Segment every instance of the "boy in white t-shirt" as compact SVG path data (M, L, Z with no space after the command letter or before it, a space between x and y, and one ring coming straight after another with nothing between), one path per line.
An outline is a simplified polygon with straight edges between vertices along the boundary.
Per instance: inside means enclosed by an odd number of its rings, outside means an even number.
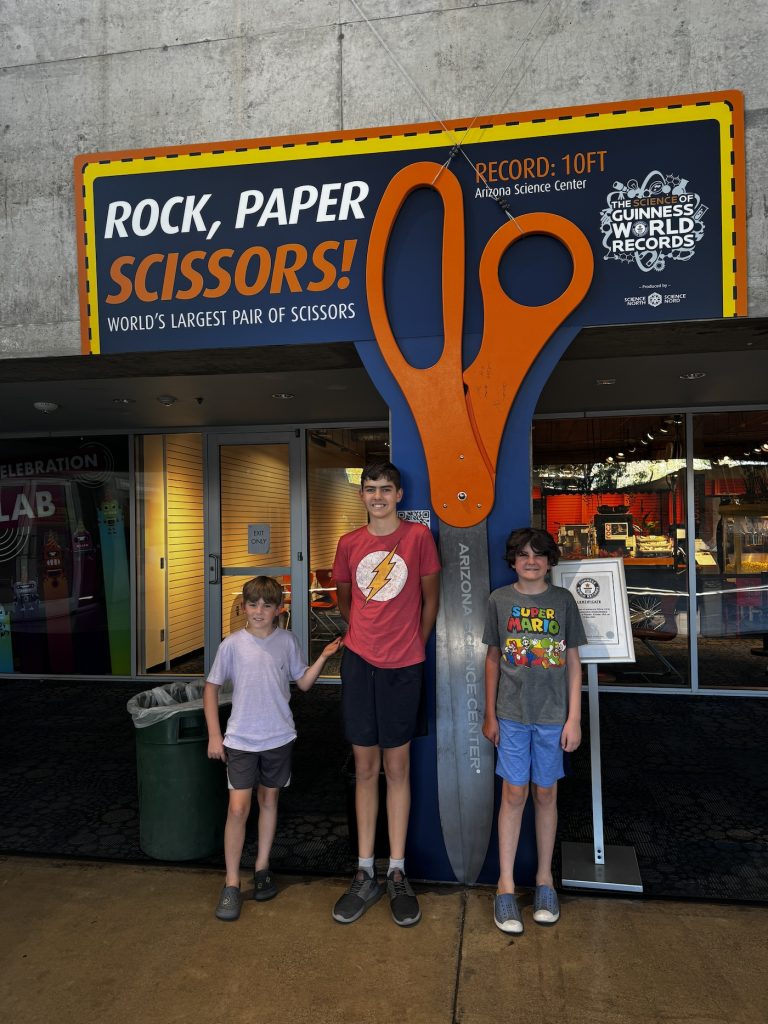
M269 858L276 827L279 790L290 781L292 748L297 735L289 705L291 679L305 692L311 688L329 657L338 651L342 641L340 636L327 645L316 661L308 668L294 635L276 626L283 602L282 588L275 578L260 575L243 586L243 605L247 625L225 639L219 648L204 689L204 707L209 736L208 757L223 760L227 766L229 805L224 837L226 878L215 913L220 920L236 920L241 912L240 863L253 789L256 785L259 810L257 855L254 868L254 900L265 901L278 894L269 869ZM218 710L218 688L227 680L233 684L232 711L222 738Z

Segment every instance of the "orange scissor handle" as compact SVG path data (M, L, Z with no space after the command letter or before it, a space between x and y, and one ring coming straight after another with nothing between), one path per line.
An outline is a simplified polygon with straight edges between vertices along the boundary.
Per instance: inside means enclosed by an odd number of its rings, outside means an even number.
M554 332L586 296L593 277L594 259L590 243L582 231L572 222L558 215L542 212L526 214L506 223L493 234L482 254L479 273L484 309L484 330L479 354L463 375L468 388L468 401L476 432L494 474L502 436L512 404L528 371ZM522 305L509 297L501 287L498 274L501 259L510 246L521 239L537 234L551 236L562 242L569 251L573 265L572 279L565 290L552 302L539 306Z
M493 479L475 435L467 407L462 376L462 354L465 250L463 196L457 177L436 163L424 161L407 166L394 176L383 194L371 229L366 266L366 288L372 327L381 352L409 404L421 438L429 471L432 502L439 519L453 526L469 526L481 521L490 511L493 501ZM387 312L384 291L384 272L386 252L394 223L408 196L417 188L431 187L441 195L444 211L442 246L442 285L444 341L441 357L433 366L423 369L413 367L404 357L393 335Z

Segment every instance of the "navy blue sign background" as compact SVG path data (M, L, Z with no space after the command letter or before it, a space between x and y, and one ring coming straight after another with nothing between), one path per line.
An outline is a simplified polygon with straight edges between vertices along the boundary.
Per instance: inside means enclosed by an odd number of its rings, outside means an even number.
M421 158L443 163L450 151L438 149L98 177L94 183L94 202L99 330L101 353L115 352L366 340L373 336L367 310L364 273L368 232L384 189L398 169ZM531 175L506 182L486 171L497 198L490 198L468 162L457 154L449 166L463 187L467 236L466 332L471 335L482 330L482 306L476 277L480 254L492 232L507 218L496 199L502 198L512 215L548 210L573 220L588 236L597 262L593 286L573 321L583 325L717 317L723 315L718 122L660 125L466 146L468 158L508 175L528 158ZM601 216L619 185L640 187L654 171L656 188L663 179L700 197L699 237L685 262L666 257L663 270L643 271L630 253L621 260L610 256L602 241ZM390 275L394 284L390 315L397 337L426 337L442 334L439 255L442 219L439 199L432 190L421 190L409 199L390 247ZM341 198L344 182L364 181L369 193L359 206L365 217L316 222L317 207L301 212L295 225L275 223L274 217L258 228L258 212L235 229L239 198L247 189L261 190L265 206L273 189L282 188L288 213L294 189L309 184L342 183L334 198ZM149 198L161 206L173 196L201 196L212 193L198 215L206 229L167 235L158 227L143 238L133 235L130 217L123 222L129 237L104 238L109 204L118 201L134 206ZM544 276L534 250L514 266L510 258L501 265L501 281L514 298L531 303L544 301L568 274L567 256L552 254ZM270 270L258 294L240 295L231 279L225 291L206 263L213 252L234 250L219 256L220 273L232 276L239 256L253 246L263 247ZM192 250L203 254L195 262L201 294L193 298L160 299L165 284L169 295L189 288L190 281L178 270L166 278L167 253L178 253L178 263ZM305 247L308 262L296 272L296 292L280 277L271 293L277 248L287 245ZM314 291L324 274L311 263L314 247L329 240L339 244L324 255L336 267L332 286ZM145 288L159 298L141 302L131 287L137 265L151 253L159 258L147 271ZM253 286L263 263L254 255L244 273L248 287ZM342 268L344 241L357 240L350 268ZM111 273L112 264L123 257L135 258L115 281ZM623 230L645 231L649 222L631 222ZM180 224L183 206L177 203L170 219ZM218 287L224 294L206 298L201 292ZM206 235L217 220L221 225L208 241ZM122 286L131 296L116 303ZM664 222L675 233L677 217Z

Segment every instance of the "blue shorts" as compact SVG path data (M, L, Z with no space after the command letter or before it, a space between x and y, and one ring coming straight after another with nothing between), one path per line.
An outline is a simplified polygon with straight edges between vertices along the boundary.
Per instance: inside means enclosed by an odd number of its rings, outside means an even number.
M551 787L564 776L563 753L560 745L563 726L554 724L528 725L499 718L500 738L497 754L496 774L512 785L523 786L530 781L540 787Z

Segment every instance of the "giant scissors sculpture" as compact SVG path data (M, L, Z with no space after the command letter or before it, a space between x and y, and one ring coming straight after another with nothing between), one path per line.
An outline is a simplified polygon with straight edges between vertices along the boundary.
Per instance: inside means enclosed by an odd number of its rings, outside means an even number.
M412 412L423 446L429 473L431 501L440 521L440 547L443 564L440 610L437 625L437 763L440 818L447 854L458 881L475 882L486 856L493 818L493 748L481 735L485 649L480 642L489 592L488 550L485 523L493 505L496 468L502 436L513 401L528 371L554 332L583 300L591 283L594 265L591 247L583 232L567 219L551 213L527 213L498 227L487 243L480 258L479 273L484 312L484 327L480 350L469 368L462 365L465 259L464 209L461 187L453 172L429 161L413 163L396 174L384 192L371 229L366 268L366 284L370 316L378 345ZM444 345L440 359L430 368L417 369L404 358L391 329L384 295L384 269L391 230L404 203L413 190L434 187L443 202L442 277ZM565 244L573 263L572 280L560 296L543 306L525 306L511 299L500 287L499 262L512 244L531 235L548 235Z

